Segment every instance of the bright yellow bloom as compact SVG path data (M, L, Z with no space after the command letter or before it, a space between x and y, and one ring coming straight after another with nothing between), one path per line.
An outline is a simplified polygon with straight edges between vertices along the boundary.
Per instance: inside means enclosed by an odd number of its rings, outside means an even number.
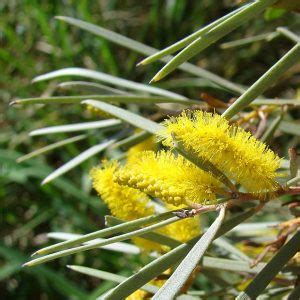
M130 163L130 162L138 157L137 153L141 152L142 151L152 150L155 151L157 147L156 143L155 142L155 138L156 137L152 136L148 138L132 147L127 151L127 162Z
M136 291L126 298L126 300L139 300L150 299L151 295L152 294L150 294L146 291L140 290L138 290Z
M216 191L220 188L220 183L209 174L203 171L185 159L181 156L176 156L171 152L167 151L163 151L156 153L152 151L145 151L138 154L138 158L131 163L119 169L115 174L115 179L118 183L131 187L136 188L154 197L160 198L164 202L177 206L184 205L191 203L203 203L207 201L214 201L216 198Z
M166 232L169 236L182 242L186 242L199 235L200 233L200 227L199 216L191 218L193 217L183 219L171 224L166 227Z
M187 151L190 150L201 157L206 159L212 163L229 177L251 192L271 191L278 187L276 180L277 175L276 171L279 167L280 163L279 157L264 144L243 129L234 125L230 125L228 121L219 115L200 111L197 111L189 115L185 111L181 116L165 121L166 131L160 134L164 139L164 144L171 147L173 146L171 134L174 134L177 139L182 142Z
M98 192L102 199L108 206L113 215L117 217L126 221L136 219L150 215L154 213L154 205L149 205L150 201L149 197L144 193L138 190L125 186L121 186L117 183L113 181L113 177L118 167L118 162L105 162L102 168L93 168L90 174L93 181L93 186L97 192Z
M93 168L90 174L92 178L94 187L103 200L108 206L112 214L118 218L128 221L139 218L145 217L155 213L154 206L151 202L150 198L144 193L136 189L127 186L121 185L113 181L114 173L118 171L119 166L117 162L109 162L105 161L102 167ZM196 236L200 233L199 220L198 218L188 218L169 225L158 230L158 232L169 236L182 242L186 242ZM168 248L157 243L138 237L133 239L134 243L141 248L150 251L165 252ZM168 208L173 210L179 207L170 206Z
M111 212L114 216L123 220L128 221L148 216L155 213L154 207L151 203L150 198L144 193L138 190L126 186L122 186L113 181L114 174L118 168L118 162L109 162L105 161L102 168L98 167L93 169L90 174L93 182L93 186L103 200L108 206ZM163 252L166 247L151 241L136 237L138 238L133 238L134 243L145 250Z

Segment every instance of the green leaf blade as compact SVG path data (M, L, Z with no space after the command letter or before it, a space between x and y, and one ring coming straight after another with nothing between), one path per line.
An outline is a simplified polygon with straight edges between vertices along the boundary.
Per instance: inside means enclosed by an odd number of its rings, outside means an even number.
M276 275L283 267L300 249L300 231L297 231L292 238L288 241L262 270L263 271L259 272L252 282L248 285L245 291L241 293L236 299L238 300L247 299L256 299L264 290L271 281Z
M297 62L300 60L300 44L297 44L287 53L261 77L241 96L221 115L224 117L230 119L234 116L253 101L260 95L277 80L279 79L282 74L290 68Z
M92 100L86 100L81 103L90 105L96 108L104 111L119 118L124 121L127 122L132 125L147 131L154 134L158 132L159 131L163 130L164 127L161 125L148 119L136 114L126 110L110 104L98 101Z
M191 274L203 256L205 252L212 242L220 227L225 217L226 208L223 206L220 211L219 215L213 223L209 228L202 236L182 261L171 276L159 291L156 293L152 299L156 300L173 299L178 294L185 283L189 278Z
M69 171L86 160L100 152L104 150L115 142L115 140L111 140L106 142L93 146L90 148L79 154L79 155L72 159L68 162L57 169L50 174L42 181L42 185L46 184L50 182Z

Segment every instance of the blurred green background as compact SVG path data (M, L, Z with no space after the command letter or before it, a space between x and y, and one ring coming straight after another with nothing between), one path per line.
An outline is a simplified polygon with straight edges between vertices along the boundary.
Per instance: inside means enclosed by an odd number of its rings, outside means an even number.
M33 77L53 70L74 66L98 70L132 80L147 82L160 67L159 63L138 69L134 66L143 57L137 54L54 19L56 15L70 16L100 25L157 48L162 48L185 36L206 23L219 17L233 9L234 1L205 0L201 1L159 0L130 1L102 0L95 1L81 0L76 1L2 0L0 4L0 99L0 197L1 201L0 292L2 299L91 299L108 289L110 284L69 271L64 266L69 262L87 265L125 275L131 274L141 260L145 264L146 258L129 257L106 251L94 251L63 259L38 267L22 270L20 265L28 259L30 254L48 240L45 233L55 231L86 233L102 227L106 209L91 190L88 175L89 169L99 161L100 157L95 157L48 185L40 186L41 180L54 169L78 154L94 142L92 138L41 157L17 165L16 159L22 155L67 136L63 134L43 137L29 137L27 133L36 128L82 121L89 119L80 106L65 106L58 111L57 106L11 108L7 105L13 99L53 94L58 82L30 84ZM200 66L238 83L249 85L281 56L293 44L284 38L268 42L260 42L235 49L221 50L217 46L211 47L193 61ZM296 16L291 13L283 14L280 19L270 13L253 21L226 37L226 41L271 31L278 26L285 25L296 26ZM199 98L202 87L178 87L170 79L168 87L192 97ZM289 83L284 80L270 91L270 97ZM189 74L174 73L171 78L190 78ZM285 149L278 148L281 154L285 154ZM225 94L223 100L228 100L229 96ZM285 95L290 95L284 88Z

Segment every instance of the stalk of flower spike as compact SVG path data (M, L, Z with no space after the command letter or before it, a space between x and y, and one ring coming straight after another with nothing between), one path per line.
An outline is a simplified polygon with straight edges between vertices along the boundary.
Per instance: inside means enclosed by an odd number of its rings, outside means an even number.
M196 111L189 114L189 112L184 112L178 117L165 121L166 130L159 135L164 139L163 143L172 148L172 133L181 142L187 151L191 150L200 157L206 159L214 165L237 183L241 184L245 189L251 192L258 192L274 191L280 187L276 180L278 173L276 172L280 165L280 158L263 143L259 141L243 129L234 125L230 125L228 121L219 115L200 111Z
M118 183L131 187L136 188L154 197L159 198L166 203L177 206L184 205L188 205L191 203L205 203L216 200L216 194L222 190L222 184L216 179L209 174L201 170L181 156L175 156L171 151L162 151L155 153L152 151L145 151L138 154L139 159L135 159L132 163L121 168L115 174L115 179Z

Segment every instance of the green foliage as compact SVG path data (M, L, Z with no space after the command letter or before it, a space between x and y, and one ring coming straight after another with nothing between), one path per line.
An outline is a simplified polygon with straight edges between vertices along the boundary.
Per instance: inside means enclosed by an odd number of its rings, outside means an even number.
M266 231L265 222L293 221L299 216L297 199L292 195L298 193L299 173L293 169L293 178L280 180L285 192L266 196L277 199L267 204L254 202L256 196L244 193L219 170L207 161L200 161L174 138L175 150L196 165L220 178L230 189L229 198L218 199L220 204L234 198L225 210L226 204L222 204L220 216L213 222L216 214L201 217L204 225L210 227L203 233L185 244L154 230L179 220L183 213L187 218L195 213L189 209L160 214L128 222L108 216L105 229L99 220L107 211L101 201L92 194L87 172L103 158L123 160L127 149L163 129L161 122L168 115L176 115L185 107L215 111L247 128L286 158L289 147L298 147L298 125L299 109L297 67L299 60L299 37L295 30L299 16L290 11L298 8L293 1L284 3L271 0L262 0L234 9L212 1L190 3L183 1L146 1L142 7L137 0L128 4L116 1L96 2L82 0L77 2L33 1L5 1L0 4L0 11L4 16L0 22L0 36L4 46L0 51L1 82L5 88L0 93L4 101L0 109L6 112L0 139L1 144L0 159L0 194L3 199L2 228L4 240L0 248L1 265L0 277L4 282L4 298L31 298L36 297L86 299L94 299L101 295L105 299L121 299L140 289L148 295L156 293L154 299L170 299L181 293L184 299L236 297L242 299L279 294L293 297L299 293L299 287L294 288L297 276L292 258L299 250L299 233L293 223L286 234L288 242L269 248L276 252L272 259L267 258L252 268L248 261L254 259L253 248L245 248L249 253L245 254L238 248L245 239L260 247L275 239L274 233ZM168 246L172 249L159 257L152 253L141 253L140 248L123 242L136 236ZM139 54L148 56L142 63L160 60L166 64L154 79L159 80L177 68L185 73L174 74L175 79L153 85L146 84L156 71L159 65L135 68L135 64L143 58ZM32 267L21 270L19 266L30 258L28 254L52 237L64 241L43 248L34 254L42 255L24 264ZM252 234L244 230L242 222L252 217L253 227L265 228L263 232ZM159 289L154 283L165 275L165 285ZM280 271L286 283L272 281ZM85 109L87 104L100 114L92 116ZM117 119L101 120L100 112L108 114ZM48 265L34 266L57 258L62 258ZM71 235L65 232L92 232L84 235ZM76 264L69 267L74 273L64 267L69 260ZM247 287L240 282L247 277L251 282ZM219 48L216 43L222 38L227 39ZM92 250L94 255L82 254L85 250ZM74 131L87 131L74 137ZM173 276L165 272L170 268L174 271ZM175 57L166 56L181 50ZM8 109L10 100L16 106ZM283 168L286 174L288 167L285 163ZM212 241L222 236L221 242ZM188 37L176 43L183 35ZM135 127L143 131L134 133ZM61 257L76 254L68 259ZM200 264L202 272L196 273ZM34 84L28 85L34 76ZM40 187L40 182L49 184ZM287 206L279 210L281 204Z

